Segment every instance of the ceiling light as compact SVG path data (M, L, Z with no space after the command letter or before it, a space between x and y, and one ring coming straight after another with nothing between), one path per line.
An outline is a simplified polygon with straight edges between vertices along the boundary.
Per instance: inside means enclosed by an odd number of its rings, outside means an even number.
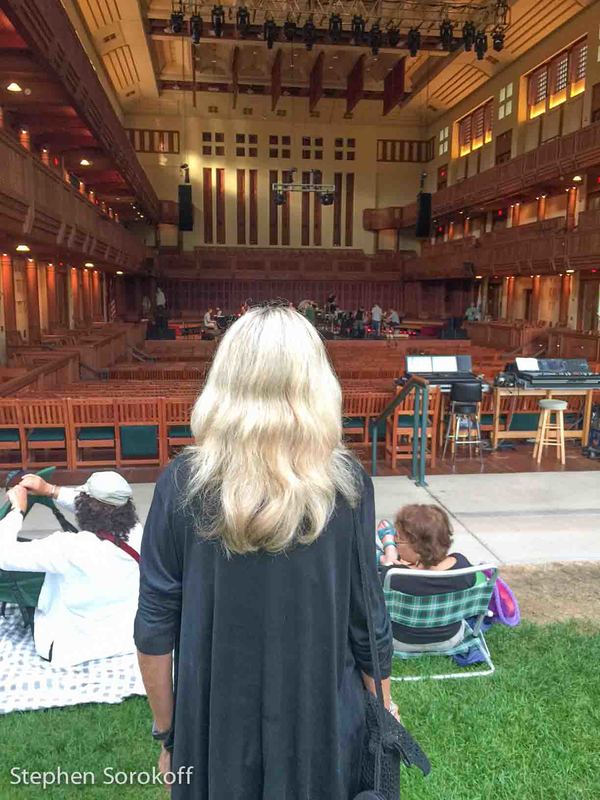
M17 93L23 91L21 86L16 82L12 82L6 87L7 91L8 91Z
M476 275L475 278L476 280L480 280L482 279L482 275Z
M92 164L93 163L86 158L82 158L79 162L81 166L91 166Z
M117 270L116 273L116 275L121 276L125 273L121 270Z
M583 178L581 175L578 174L573 177L573 181L576 182L582 182Z
M87 268L93 268L94 266L95 265L91 262L87 262L83 265Z
M24 244L21 244L17 245L16 250L18 252L30 252L30 248L28 245Z
M568 274L572 274L576 271L572 269L569 269L565 271L567 275Z
M387 31L388 45L393 48L396 48L400 41L401 36L399 29L395 23L391 23L388 27Z

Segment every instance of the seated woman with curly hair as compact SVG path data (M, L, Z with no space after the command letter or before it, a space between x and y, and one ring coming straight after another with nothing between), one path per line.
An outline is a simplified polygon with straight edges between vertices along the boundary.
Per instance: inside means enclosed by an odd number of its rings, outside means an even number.
M452 542L452 530L447 513L439 506L423 504L411 504L403 507L397 512L394 523L397 558L396 563L382 562L382 581L388 569L404 568L411 574L391 576L390 589L417 596L441 594L472 587L475 581L475 575L454 575L453 571L472 566L462 553L449 552ZM394 641L397 648L404 651L443 650L458 645L464 638L464 622L429 628L415 628L392 622ZM432 578L418 574L424 570L433 570L448 573L442 578ZM385 528L385 519L379 526Z
M75 489L54 486L35 475L24 475L20 484L7 492L13 509L0 523L0 570L43 572L45 576L35 613L34 636L37 654L55 666L64 667L95 659L134 652L133 629L139 589L139 553L142 531L132 499L132 489L120 474L108 471L93 473L86 484ZM27 492L52 497L61 509L74 512L79 533L60 531L32 541L17 541L27 506Z

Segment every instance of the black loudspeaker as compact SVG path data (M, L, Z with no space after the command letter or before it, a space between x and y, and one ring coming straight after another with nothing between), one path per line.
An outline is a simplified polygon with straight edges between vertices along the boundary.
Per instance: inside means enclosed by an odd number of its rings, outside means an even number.
M471 278L475 278L476 271L475 270L475 266L473 262L463 262L463 267L466 275Z
M431 233L432 199L431 193L421 192L417 195L417 218L415 232L416 238L429 238Z
M179 222L178 227L180 231L193 231L194 225L194 214L192 200L192 188L191 184L183 184L178 186L179 214Z

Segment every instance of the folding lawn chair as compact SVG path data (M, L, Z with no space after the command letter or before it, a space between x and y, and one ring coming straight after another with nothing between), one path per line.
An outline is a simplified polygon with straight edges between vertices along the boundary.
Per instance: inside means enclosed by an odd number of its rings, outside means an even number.
M34 612L42 585L45 577L45 573L0 570L0 613L3 617L6 604L14 604L19 607L25 626L29 626L33 629ZM73 531L77 530L60 512L51 498L34 495L30 495L28 499L28 506L25 516L29 513L33 505L37 503L47 506L52 512L63 529ZM6 481L6 488L16 483L16 479L27 473L21 469L8 474ZM56 467L47 467L35 473L45 479L50 478ZM12 508L9 500L0 507L0 520L6 516Z
M394 647L394 656L405 660L427 656L450 656L466 652L473 646L479 647L488 669L427 675L392 676L392 681L415 681L425 679L467 678L494 674L495 668L482 629L482 624L487 614L489 604L498 574L498 568L492 564L484 564L451 571L452 576L475 574L476 582L472 587L441 594L418 596L404 593L390 587L392 577L414 577L414 573L404 569L391 569L386 572L383 587L386 605L392 621L413 628L427 628L443 626L464 621L466 626L465 639L459 644L446 650L406 652ZM423 570L418 573L420 577L435 579L447 578L449 573L435 570Z

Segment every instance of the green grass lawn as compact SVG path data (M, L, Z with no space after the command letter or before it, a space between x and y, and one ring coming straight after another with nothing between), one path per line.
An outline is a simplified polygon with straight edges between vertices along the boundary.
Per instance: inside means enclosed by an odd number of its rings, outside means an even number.
M600 800L600 633L569 624L538 627L529 624L512 631L494 628L487 638L498 670L495 676L467 680L394 684L394 695L406 723L430 755L433 769L427 780L414 770L403 772L403 800ZM152 770L158 749L149 736L150 718L145 700L136 698L117 706L85 706L0 717L0 800L87 798L164 798L164 790L154 787L101 785L105 766L126 771ZM51 788L11 786L10 767L52 771L59 765L66 771L89 770L97 774L96 786Z

